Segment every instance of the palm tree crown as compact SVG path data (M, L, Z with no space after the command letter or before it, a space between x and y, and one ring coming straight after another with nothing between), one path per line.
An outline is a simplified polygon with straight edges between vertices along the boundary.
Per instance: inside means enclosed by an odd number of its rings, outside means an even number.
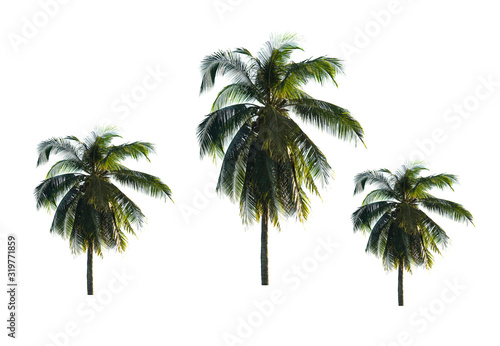
M201 156L210 155L215 159L219 156L223 161L216 189L240 204L240 214L245 224L262 219L263 262L267 261L267 225L268 219L279 228L279 216L297 216L300 221L307 219L310 203L305 189L319 196L317 184L326 185L333 174L331 168L322 152L291 117L293 115L306 123L310 123L342 139L357 142L363 140L363 131L359 123L344 109L333 104L315 99L302 90L303 85L312 80L321 83L331 81L336 85L335 78L342 70L341 62L336 58L322 57L296 62L289 60L295 50L302 50L295 41L295 35L284 35L271 38L255 56L243 47L230 51L219 51L206 57L201 64L202 78L200 94L212 88L217 76L226 76L231 82L219 92L213 104L211 111L200 124L197 131Z
M453 184L458 182L456 176L451 174L441 174L425 176L420 176L421 172L428 169L419 163L412 163L403 166L394 173L386 169L362 172L355 177L355 194L363 192L367 184L372 184L377 188L368 193L361 206L351 215L355 231L361 231L370 233L366 250L382 258L384 268L388 270L399 268L401 277L403 268L410 272L412 265L421 265L429 269L433 264L433 252L441 255L440 248L444 248L448 245L449 237L441 227L422 210L438 213L438 215L447 217L459 222L472 223L474 218L461 204L438 198L430 194L429 190L436 188L441 189L452 188Z
M71 251L76 254L87 251L90 260L93 252L101 256L104 248L115 248L120 252L125 250L127 245L126 233L135 235L134 228L139 228L143 225L145 217L140 208L115 185L113 181L146 193L152 197L171 198L171 190L157 177L129 169L121 164L124 159L129 158L137 159L144 158L149 160L148 155L154 151L153 145L146 142L135 142L118 145L111 145L113 139L120 137L111 127L93 132L83 141L73 136L62 138L51 138L39 144L37 166L46 163L52 155L58 154L63 157L50 168L45 180L38 185L35 190L37 208L55 209L55 214L49 231L69 240Z
M324 155L289 115L293 114L306 123L310 123L344 140L362 141L363 131L359 123L344 109L330 103L313 98L301 89L309 81L314 80L320 83L331 81L336 84L335 78L342 70L340 61L334 58L322 57L306 60L296 63L289 60L293 51L302 50L295 41L295 35L283 35L269 40L255 57L246 48L239 48L232 51L220 51L206 57L202 63L202 82L200 92L204 92L212 88L217 76L227 76L231 82L218 93L211 110L198 127L198 137L202 156L209 155L223 158L217 189L235 200L239 200L241 215L245 223L257 220L266 212L275 225L279 225L279 213L286 216L297 215L300 220L307 218L309 211L309 202L303 187L318 195L317 181L324 185L332 175L331 168Z

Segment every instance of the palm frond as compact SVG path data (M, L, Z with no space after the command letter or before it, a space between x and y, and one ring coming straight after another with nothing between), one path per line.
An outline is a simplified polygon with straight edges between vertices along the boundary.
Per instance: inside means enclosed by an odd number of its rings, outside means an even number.
M453 184L457 183L458 181L457 177L452 174L438 174L436 175L432 175L425 177L419 177L416 181L415 185L412 190L412 194L414 194L417 198L421 196L431 189L434 188L442 189L449 188L453 191Z
M197 131L197 135L200 146L200 156L210 155L215 159L217 156L224 157L224 148L227 139L233 135L243 124L256 114L258 108L252 105L243 104L239 104L226 107L216 111L206 116L204 120L199 125Z
M75 159L67 159L61 160L54 164L50 169L46 177L49 178L54 177L62 173L86 172L86 168L83 162L79 159L73 158Z
M427 198L420 199L419 202L424 208L432 212L435 212L442 216L446 217L458 222L470 223L473 224L473 217L471 213L467 210L460 204L450 201L442 199L430 197L425 197Z
M376 187L382 189L393 190L391 182L384 174L384 172L378 171L368 170L363 172L356 175L354 179L355 187L354 193L355 195L364 191L366 184L372 184Z
M380 201L378 202L374 202L360 207L353 213L351 217L354 227L354 231L360 230L364 232L371 230L371 224L375 221L382 215L394 208L396 204L394 202L384 201Z
M240 83L248 85L252 85L252 82L250 78L249 71L243 60L232 52L228 51L219 51L204 58L201 65L202 79L202 83L200 89L200 94L207 91L213 87L217 76L228 76L233 83Z
M262 102L262 99L254 87L243 84L234 83L226 86L219 92L212 106L211 112L214 112L228 106L236 104L250 104L255 101Z
M151 153L155 153L155 149L153 144L148 142L136 141L137 142L125 143L120 145L114 146L109 146L106 151L106 155L105 156L100 164L103 169L116 169L116 164L119 162L129 158L137 160L144 158L150 161L149 156Z
M141 172L140 172L123 168L122 169L109 171L110 176L122 185L130 187L137 191L143 192L152 197L172 200L172 190L165 184L158 177Z
M35 189L35 196L37 204L37 208L45 207L49 209L57 206L58 199L68 192L69 189L77 185L83 181L84 177L82 174L74 173L68 173L52 177L47 179L41 182Z
M326 131L332 135L344 140L357 142L359 141L363 143L364 132L359 122L354 119L347 110L327 102L308 98L304 98L300 99L293 99L288 102L293 112L305 122L310 123L322 130Z
M63 154L66 159L78 160L81 149L73 144L69 139L65 138L50 138L50 139L43 141L39 144L37 148L38 154L37 166L38 166L47 162L52 154Z

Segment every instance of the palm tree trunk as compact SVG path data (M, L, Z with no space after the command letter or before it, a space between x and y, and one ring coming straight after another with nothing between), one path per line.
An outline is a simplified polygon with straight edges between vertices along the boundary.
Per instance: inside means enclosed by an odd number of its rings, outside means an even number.
M93 295L93 245L94 244L90 243L87 249L87 289L88 295Z
M404 260L402 260L399 262L398 271L398 304L399 306L403 306L404 305L403 292L403 278Z
M261 225L261 277L262 285L269 285L268 272L268 211L266 207L262 216Z

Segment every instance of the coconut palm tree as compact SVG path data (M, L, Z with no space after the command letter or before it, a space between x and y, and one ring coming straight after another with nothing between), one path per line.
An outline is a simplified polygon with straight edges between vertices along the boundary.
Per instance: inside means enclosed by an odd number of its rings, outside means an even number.
M61 159L50 168L46 178L35 189L37 208L55 209L55 214L49 231L69 240L70 248L74 254L87 253L87 295L93 295L93 252L102 257L105 248L114 248L121 252L127 248L127 233L135 235L134 227L139 228L143 225L145 217L140 208L113 183L116 182L155 197L171 199L171 190L157 177L129 169L121 164L124 159L131 158L137 160L143 158L149 159L148 155L154 151L154 145L140 141L115 145L111 144L112 140L121 137L111 128L93 131L83 142L73 136L62 138L51 138L38 144L38 159L37 166L48 162L52 155L61 155Z
M473 216L461 204L438 198L430 194L429 190L436 188L441 189L452 188L453 184L458 182L456 176L451 174L443 174L420 176L421 172L427 170L421 163L414 162L403 166L394 173L386 169L382 169L375 171L366 171L356 175L354 195L363 192L367 184L373 185L376 189L367 194L361 206L351 215L355 230L370 234L367 245L366 251L382 258L384 270L398 269L398 305L403 307L403 269L411 273L412 265L425 266L428 270L432 267L434 260L433 252L441 255L440 248L444 248L448 245L449 237L441 227L423 211L434 212L441 216L447 217L455 221L473 224Z
M362 142L363 130L359 123L343 108L327 102L315 99L301 89L310 80L322 83L330 81L336 85L335 77L343 70L339 59L321 56L293 63L290 58L293 52L301 49L296 42L294 35L273 36L255 56L243 47L230 51L219 51L205 57L201 65L202 79L200 94L213 88L216 76L226 76L230 83L222 89L215 98L211 111L198 126L197 134L200 146L200 156L222 157L222 165L216 190L228 196L234 201L238 202L243 223L250 224L254 221L261 221L261 277L263 285L268 285L268 225L270 220L279 230L279 218L295 215L300 221L306 220L309 213L310 202L305 189L319 196L318 182L323 187L332 176L332 170L325 156L293 119L292 115L304 122L315 126L343 140Z

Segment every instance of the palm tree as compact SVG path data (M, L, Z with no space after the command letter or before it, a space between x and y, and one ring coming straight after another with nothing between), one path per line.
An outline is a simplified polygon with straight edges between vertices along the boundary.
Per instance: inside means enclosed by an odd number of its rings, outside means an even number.
M120 253L128 247L126 233L135 235L134 226L139 229L143 224L145 217L140 208L113 184L112 180L154 197L171 198L171 190L157 177L129 169L121 164L124 159L129 158L137 159L144 158L149 159L148 155L154 151L154 145L140 141L118 145L111 145L113 138L121 138L111 127L95 131L82 141L73 136L62 138L51 138L38 144L38 166L47 162L52 155L60 154L63 158L51 167L46 178L34 189L38 208L56 209L50 232L57 234L69 240L70 248L74 254L87 253L87 295L93 295L93 252L102 257L103 248L116 248Z
M425 176L420 176L421 171L428 170L421 163L415 162L403 166L394 173L386 169L382 169L375 171L366 171L356 175L354 195L364 191L366 184L372 184L377 188L368 193L361 206L351 215L355 231L359 230L370 233L366 251L382 258L384 270L398 269L398 305L403 307L403 273L404 269L411 273L412 265L422 265L428 269L432 267L434 260L433 253L441 254L439 247L444 248L448 245L449 238L442 228L421 209L434 212L441 216L447 217L455 221L473 224L473 216L460 204L435 197L428 192L433 188L444 189L448 188L452 189L453 184L458 182L456 176L451 174L441 174Z
M224 76L229 78L230 83L219 92L213 104L211 111L198 126L197 134L201 150L200 155L223 159L217 186L217 190L239 203L243 224L261 221L261 273L262 285L268 285L268 224L270 220L279 230L279 218L295 215L301 222L308 218L310 202L303 188L319 196L317 182L324 186L332 176L332 171L325 156L290 116L294 115L303 122L311 124L341 139L355 142L363 140L363 129L347 110L333 104L315 99L302 90L303 85L312 80L321 83L331 81L336 85L335 77L343 70L339 59L324 57L312 58L298 62L290 61L290 55L297 50L303 50L296 44L294 35L284 35L271 38L255 56L243 47L230 51L219 51L205 57L201 65L202 79L200 94L213 88L216 76Z

